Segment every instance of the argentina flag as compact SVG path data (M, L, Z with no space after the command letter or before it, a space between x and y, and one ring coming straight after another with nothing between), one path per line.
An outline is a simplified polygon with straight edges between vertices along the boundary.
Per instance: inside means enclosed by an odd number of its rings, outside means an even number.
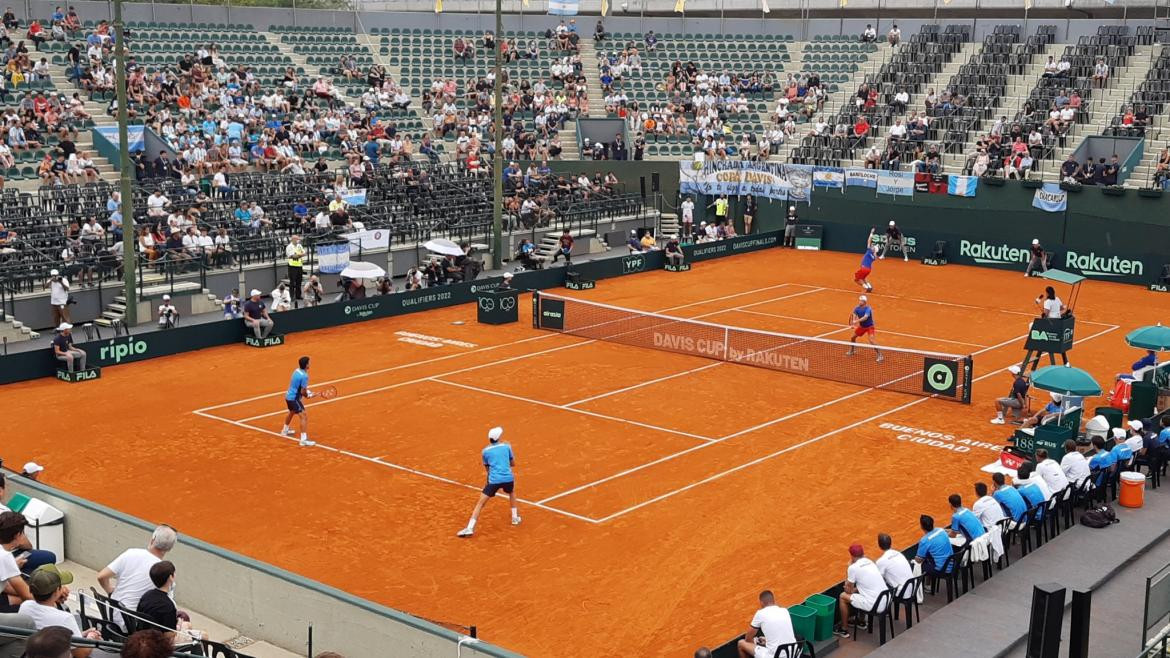
M579 0L549 0L548 10L548 14L557 15L573 16L578 14L579 8Z
M978 183L978 178L974 176L964 176L952 175L948 177L947 193L951 195L967 197L975 197Z

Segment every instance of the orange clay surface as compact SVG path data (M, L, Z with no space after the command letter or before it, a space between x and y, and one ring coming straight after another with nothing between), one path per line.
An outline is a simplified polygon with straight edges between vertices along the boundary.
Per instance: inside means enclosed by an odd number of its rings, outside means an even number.
M989 425L994 400L1011 386L1005 368L1023 357L1023 340L1044 282L1010 272L954 266L932 268L895 259L878 262L871 277L878 339L882 344L974 355L976 381L972 406L533 330L523 297L520 324L477 326L472 304L295 335L280 348L222 347L106 369L101 380L67 390L78 397L62 406L63 385L48 379L4 387L5 456L12 464L34 459L47 466L47 483L412 614L478 627L484 639L532 656L688 655L699 644L719 644L747 627L759 589L770 588L788 605L843 579L849 543L858 541L876 552L876 533L891 532L900 547L916 542L919 513L950 521L946 495L959 491L968 502L982 466L998 458L988 444L1001 444L1012 428ZM844 323L858 293L851 280L859 255L773 250L696 264L690 273L657 272L602 281L596 290L568 295L725 324L847 339ZM1122 341L1129 329L1164 319L1169 298L1132 286L1091 281L1082 286L1073 363L1091 371L1105 388L1141 354ZM458 539L485 477L479 454L489 427L499 424L514 447L523 525L511 527L505 498L489 501L473 539ZM279 436L287 381L301 354L311 355L313 383L335 383L339 397L310 403L312 450ZM404 341L399 331L474 344L432 347ZM914 429L944 435L934 446L907 440Z

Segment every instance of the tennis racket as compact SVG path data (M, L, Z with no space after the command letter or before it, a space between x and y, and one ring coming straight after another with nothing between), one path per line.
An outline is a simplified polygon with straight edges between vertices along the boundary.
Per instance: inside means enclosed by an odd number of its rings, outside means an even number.
M313 391L313 397L317 397L325 399L333 399L337 394L337 388L334 386L324 386L318 388Z

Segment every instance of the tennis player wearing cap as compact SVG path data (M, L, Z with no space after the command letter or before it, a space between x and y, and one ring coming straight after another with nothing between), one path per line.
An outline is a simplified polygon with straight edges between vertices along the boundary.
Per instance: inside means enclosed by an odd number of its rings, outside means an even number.
M504 428L494 427L488 433L489 445L482 450L482 459L487 475L487 482L481 493L467 526L456 534L460 537L472 537L478 517L487 501L501 489L508 494L511 508L512 525L519 525L521 521L514 492L514 476L512 470L514 466L514 455L510 444L500 442Z
M1013 376L1013 383L1009 395L996 400L997 417L991 420L992 424L1000 425L1005 424L1005 415L1010 411L1017 421L1025 408L1030 385L1026 374L1022 373L1020 366L1012 365L1006 370Z
M303 447L313 446L316 442L309 440L307 434L308 420L303 398L310 398L315 395L310 391L308 370L310 362L309 356L302 356L298 361L298 368L294 370L285 397L288 412L284 421L281 433L286 436L294 436L289 426L294 416L299 416L300 432L300 438L299 445Z
M1048 268L1048 255L1038 239L1033 239L1030 246L1030 258L1025 273L1025 277L1030 276L1033 269L1038 269L1039 272L1045 272Z
M274 326L274 322L270 317L266 306L261 300L261 291L257 289L252 289L248 301L243 304L243 313L245 326L253 330L256 338L262 339L268 336Z
M69 372L73 372L77 368L85 371L87 353L74 345L71 333L72 325L68 323L61 323L57 329L57 334L52 341L52 347L56 360L65 362Z
M850 341L852 345L845 356L853 356L857 339L862 336L866 336L868 341L874 348L877 362L882 362L884 357L877 348L874 336L876 330L872 308L868 305L866 295L859 295L858 304L852 311L849 322L850 326L855 329Z

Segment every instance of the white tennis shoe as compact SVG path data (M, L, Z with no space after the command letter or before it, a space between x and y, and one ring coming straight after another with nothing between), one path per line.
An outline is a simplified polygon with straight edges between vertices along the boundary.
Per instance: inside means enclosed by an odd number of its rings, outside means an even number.
M302 438L299 442L299 446L304 447L308 447L315 446L316 442L312 440L306 438Z
M514 517L513 517L511 522L513 526L517 526L520 525L521 521L521 517L517 516L516 516Z
M997 418L999 417L993 419L992 418L990 422L991 424L1000 425L1004 425L1006 421L1002 418Z
M465 527L465 528L461 530L457 533L457 537L471 537L474 533L474 529L469 527Z

